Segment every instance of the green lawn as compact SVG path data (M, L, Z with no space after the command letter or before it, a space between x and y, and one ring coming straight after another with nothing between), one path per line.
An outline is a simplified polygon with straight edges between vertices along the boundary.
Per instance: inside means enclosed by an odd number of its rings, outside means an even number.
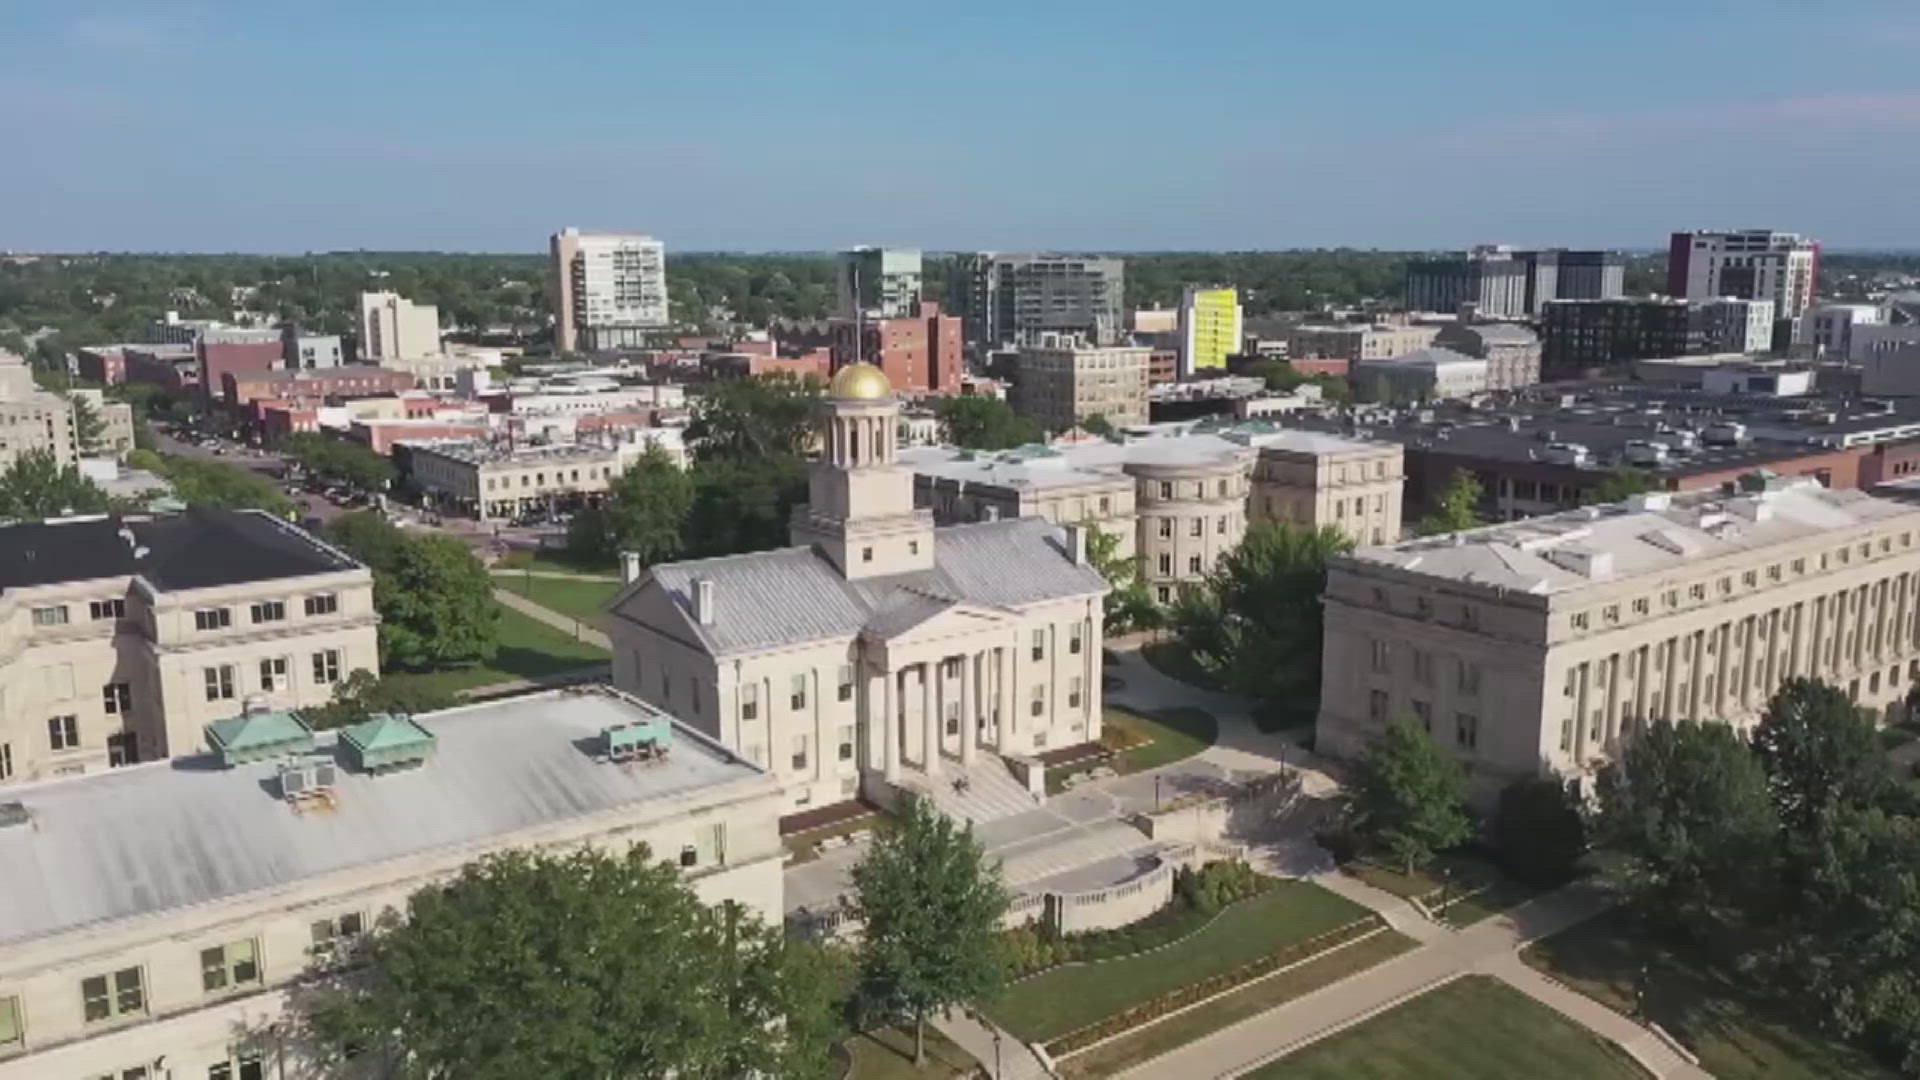
M1111 705L1103 712L1104 742L1116 747L1128 747L1117 751L1110 764L1119 773L1140 772L1189 757L1213 744L1217 738L1218 726L1214 717L1203 710L1185 707L1163 710L1151 716Z
M575 574L586 574L617 578L619 574L618 563L599 564L578 560L566 550L550 550L536 553L519 549L508 553L494 564L496 570L517 569L528 567L536 571L548 571Z
M1389 929L1320 955L1207 1002L1060 1060L1060 1074L1073 1080L1114 1075L1237 1022L1259 1014L1405 952L1418 942Z
M1247 1080L1418 1080L1442 1077L1470 1077L1476 1080L1644 1080L1647 1075L1623 1051L1497 979L1486 976L1465 976L1319 1041L1247 1075Z
M1442 918L1455 927L1467 926L1512 907L1539 894L1542 890L1514 881L1488 862L1468 855L1450 854L1439 857L1431 866L1408 873L1365 859L1356 859L1342 866L1342 871L1372 886L1404 898L1417 899L1430 908L1443 906Z
M1647 1014L1699 1056L1703 1068L1722 1080L1890 1080L1896 1074L1877 1065L1862 1050L1814 1030L1806 1013L1757 997L1751 981L1723 971L1705 956L1677 951L1647 937L1632 912L1619 908L1531 945L1520 954L1525 962L1620 1012L1633 1014L1635 990L1644 964Z
M500 605L499 647L493 660L478 666L423 673L392 673L396 680L428 685L448 694L519 678L537 678L608 661L606 650L577 640L518 612Z
M1138 956L1059 968L1013 985L990 1011L1001 1026L1029 1041L1047 1041L1108 1016L1136 1003L1248 963L1289 944L1308 939L1364 917L1366 909L1316 885L1301 881L1282 881L1267 892L1227 909L1207 928L1171 946Z
M620 583L537 577L509 572L497 573L493 577L494 584L501 589L513 592L555 612L578 619L589 628L601 628L601 608L621 587Z
M917 1069L912 1062L914 1041L912 1032L889 1027L854 1035L844 1043L852 1058L850 1080L943 1080L970 1075L977 1064L972 1057L929 1024L925 1026L926 1061Z

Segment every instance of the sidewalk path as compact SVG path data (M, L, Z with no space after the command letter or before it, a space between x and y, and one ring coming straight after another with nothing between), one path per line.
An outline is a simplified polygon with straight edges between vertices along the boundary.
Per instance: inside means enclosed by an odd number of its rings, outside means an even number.
M1607 908L1612 900L1595 887L1578 884L1540 897L1460 932L1425 933L1422 945L1395 958L1141 1064L1121 1076L1141 1078L1174 1076L1189 1079L1237 1076L1318 1039L1344 1029L1462 974L1481 972L1496 975L1599 1034L1618 1043L1658 1079L1707 1077L1640 1026L1536 975L1530 979L1511 968L1525 969L1515 954L1519 947L1590 918ZM1319 883L1358 899L1378 890L1353 891L1325 876Z
M1026 1044L1012 1034L997 1028L985 1019L959 1010L955 1010L933 1017L931 1024L976 1059L989 1075L997 1080L1044 1080L1052 1075ZM996 1034L998 1049L996 1059Z
M533 602L509 590L494 588L493 595L501 603L581 641L606 649L611 650L610 641L605 633L569 616L563 615Z
M618 583L621 579L616 575L586 574L560 571L493 566L488 569L493 576L527 576L542 578Z

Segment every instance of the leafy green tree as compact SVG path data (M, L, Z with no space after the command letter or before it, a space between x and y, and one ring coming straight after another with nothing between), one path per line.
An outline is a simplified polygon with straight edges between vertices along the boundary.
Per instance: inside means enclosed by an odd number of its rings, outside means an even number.
M1254 361L1243 368L1242 374L1263 379L1269 391L1282 392L1290 390L1306 381L1306 377L1300 373L1287 361L1269 357Z
M1601 504L1622 502L1635 495L1657 490L1659 486L1658 479L1651 471L1626 465L1620 465L1611 470L1592 491L1591 498L1584 501Z
M1285 707L1317 702L1320 688L1323 614L1321 601L1329 558L1352 550L1352 540L1332 527L1311 528L1294 523L1265 521L1250 525L1241 544L1222 558L1201 585L1184 589L1168 621L1194 659L1236 691Z
M1826 810L1840 805L1862 807L1879 802L1891 792L1893 781L1888 761L1879 745L1875 721L1840 689L1815 679L1794 676L1782 684L1768 702L1753 733L1752 746L1766 774L1768 791L1781 824L1791 833L1806 834Z
M1116 433L1113 425L1104 414L1096 413L1082 418L1079 426L1089 434L1102 437L1110 437Z
M107 449L105 440L106 428L99 412L85 396L69 395L68 400L74 420L75 439L82 455L95 456Z
M1493 823L1493 833L1502 867L1516 879L1545 887L1558 886L1573 877L1587 849L1586 823L1577 799L1565 783L1553 778L1539 777L1518 780L1502 791Z
M1681 924L1693 918L1722 916L1748 899L1756 885L1771 880L1778 819L1769 797L1767 777L1759 759L1727 724L1656 721L1628 743L1622 756L1599 772L1596 835L1614 854L1613 874L1648 913Z
M390 485L395 474L391 461L386 457L361 444L314 433L298 433L287 439L282 449L285 455L309 474L341 482L367 492L385 491Z
M1472 822L1468 807L1466 774L1457 761L1440 749L1427 732L1405 719L1394 721L1370 746L1358 764L1350 807L1356 834L1375 849L1388 853L1409 873L1430 861L1437 852L1459 845L1471 836Z
M913 1022L916 1065L924 1061L924 1021L929 1014L957 1004L981 1001L998 992L1006 978L996 941L998 922L1008 907L1010 897L971 832L917 798L909 797L897 828L880 835L868 855L852 871L856 909L863 922L856 997L868 1017Z
M247 468L221 462L162 454L163 474L172 483L176 497L191 506L236 509L259 509L289 519L297 512L297 505L268 478Z
M448 536L410 536L373 512L343 515L328 526L328 536L374 571L374 605L380 617L379 638L383 668L437 668L473 664L492 658L497 647L499 609L492 595L492 581L486 569L465 545Z
M740 462L803 457L815 441L823 387L817 380L778 375L723 379L710 383L694 404L694 417L686 432L697 461L723 459Z
M1329 374L1310 375L1308 381L1319 387L1322 393L1323 400L1330 404L1341 406L1351 404L1354 395L1352 385L1346 378Z
M1456 532L1478 527L1483 524L1478 512L1483 489L1474 474L1466 469L1456 469L1439 495L1433 512L1421 519L1417 529L1423 536Z
M30 450L16 457L0 475L0 518L16 520L39 520L71 514L98 513L108 509L109 501L106 493L72 465L60 465L50 450Z
M1045 435L1036 423L1015 413L1009 404L1002 399L975 395L950 395L937 400L934 406L935 414L952 444L961 448L983 450L1005 449L1042 441Z
M314 729L331 729L359 723L376 713L421 714L453 707L460 701L452 695L402 676L381 678L365 669L356 669L335 687L332 700L323 706L301 708L301 716Z
M451 882L426 887L409 899L407 917L377 928L353 950L354 971L336 978L304 1008L305 1025L327 1068L341 1068L349 1057L374 1061L381 1075L411 1079L519 1080L526 1077L676 1077L688 1080L729 1080L744 1076L819 1078L830 1076L831 995L817 950L764 925L734 904L706 907L674 870L640 845L621 857L583 848L560 854L508 852L470 864Z
M614 478L601 504L578 513L569 527L569 547L577 556L590 563L609 563L622 551L638 552L644 565L666 560L679 554L694 496L693 478L657 446L650 446L629 468Z
M1162 616L1140 571L1137 558L1119 554L1120 535L1090 521L1082 524L1087 531L1087 553L1089 563L1102 573L1111 587L1104 604L1104 627L1106 635L1114 636L1159 626Z
M789 540L789 523L793 508L807 501L807 465L798 457L775 457L749 461L714 459L696 462L691 472L692 498L681 543L684 553L697 557L717 556L784 546Z

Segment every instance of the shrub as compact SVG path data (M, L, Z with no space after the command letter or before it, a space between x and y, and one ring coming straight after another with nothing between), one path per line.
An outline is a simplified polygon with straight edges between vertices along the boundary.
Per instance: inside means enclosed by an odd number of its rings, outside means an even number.
M1546 887L1558 886L1574 876L1587 847L1585 823L1576 799L1563 783L1543 777L1518 780L1502 792L1493 825L1499 863L1510 876L1529 884Z

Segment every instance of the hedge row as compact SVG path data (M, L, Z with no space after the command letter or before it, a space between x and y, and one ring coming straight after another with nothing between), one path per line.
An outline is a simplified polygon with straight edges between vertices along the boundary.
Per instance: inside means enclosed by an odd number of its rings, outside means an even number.
M1045 1044L1047 1054L1056 1059L1115 1035L1143 1025L1182 1008L1254 980L1277 970L1353 940L1386 925L1376 913L1312 938L1290 944L1241 966L1167 992L1061 1036Z

